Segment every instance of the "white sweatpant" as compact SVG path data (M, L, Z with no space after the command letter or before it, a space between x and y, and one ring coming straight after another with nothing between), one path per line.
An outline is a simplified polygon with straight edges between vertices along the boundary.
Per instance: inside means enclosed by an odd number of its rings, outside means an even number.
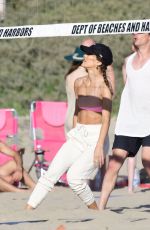
M87 205L91 205L94 201L94 197L92 192L87 182L89 179L93 179L97 172L97 169L95 165L93 160L94 156L94 150L100 133L101 125L87 125L77 124L77 126L71 130L68 134L68 139L66 143L62 146L56 155L49 167L46 173L42 176L40 178L38 182L29 199L28 204L35 208L36 208L45 197L48 192L51 191L54 186L54 184L58 181L62 174L68 170L67 175L68 184L72 189L83 201Z

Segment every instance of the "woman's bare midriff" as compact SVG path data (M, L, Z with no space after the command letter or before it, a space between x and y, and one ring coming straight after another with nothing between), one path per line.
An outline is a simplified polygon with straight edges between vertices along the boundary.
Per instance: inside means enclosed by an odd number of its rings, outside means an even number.
M102 115L101 113L97 113L92 111L83 110L78 113L78 118L77 122L81 124L101 124L102 122Z

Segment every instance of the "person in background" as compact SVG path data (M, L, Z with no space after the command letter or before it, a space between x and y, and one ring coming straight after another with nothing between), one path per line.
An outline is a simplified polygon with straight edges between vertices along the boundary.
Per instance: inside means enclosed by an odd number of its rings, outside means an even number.
M104 179L102 187L101 195L100 199L99 208L101 210L105 209L110 195L115 185L118 173L124 161L128 157L135 157L140 147L142 147L142 164L150 177L150 92L149 88L150 84L150 33L134 33L132 35L133 43L137 48L136 52L135 52L128 57L126 61L125 75L127 76L126 83L122 93L119 111L116 124L115 131L115 137L113 147L113 153L112 157L109 162L108 167Z
M75 87L76 103L73 126L75 126L69 132L67 141L60 149L53 160L45 174L41 176L27 203L27 209L31 210L37 207L49 192L53 189L54 185L65 171L67 171L67 180L69 185L77 196L82 200L89 209L98 209L94 196L88 184L88 180L95 176L99 166L100 167L104 164L105 152L105 147L104 143L109 129L113 90L112 89L111 84L108 79L106 73L107 66L111 65L113 61L111 49L103 44L98 44L98 43L89 47L81 45L81 50L85 52L84 59L81 66L87 70L87 76L79 78L75 82Z
M11 149L11 148L1 141L0 142L0 153L3 154L4 154L9 156L13 158L0 166L0 192L18 192L25 191L25 189L21 189L14 185L21 181L31 189L33 189L35 185L35 183L31 177L29 175L23 168L21 157L19 153Z
M68 71L65 76L67 97L68 107L66 115L65 124L65 131L66 137L67 139L67 134L73 127L73 119L75 107L75 100L74 83L76 79L87 76L87 72L85 68L82 67L83 56L84 54L82 50L78 47L77 46L73 54L68 55L63 58L69 62L71 62L71 65ZM90 185L93 190L99 190L101 187L103 179L106 170L107 164L106 159L105 157L105 162L104 164L99 171L96 176L95 179L90 182ZM115 79L114 70L112 65L107 66L107 76L109 80L111 83L113 91L113 96L114 98L115 90ZM96 43L92 38L87 38L83 40L81 44L88 47ZM105 147L106 152L106 156L108 154L109 150L109 136L107 136L105 142L106 148Z

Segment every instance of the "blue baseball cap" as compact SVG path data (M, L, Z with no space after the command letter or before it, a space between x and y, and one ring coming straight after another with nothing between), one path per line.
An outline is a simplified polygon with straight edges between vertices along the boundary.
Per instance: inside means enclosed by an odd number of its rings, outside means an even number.
M73 61L82 62L83 60L84 52L78 47L76 47L74 53L69 55L64 56L64 60L65 59L68 61Z

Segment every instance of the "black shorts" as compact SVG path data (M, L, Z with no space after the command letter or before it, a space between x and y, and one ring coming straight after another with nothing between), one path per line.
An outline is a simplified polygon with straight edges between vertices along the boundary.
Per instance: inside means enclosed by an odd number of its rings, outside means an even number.
M119 135L115 135L114 141L112 149L122 149L128 152L128 157L134 157L137 153L141 146L144 147L149 146L150 148L150 135L149 135L145 137L132 137Z

